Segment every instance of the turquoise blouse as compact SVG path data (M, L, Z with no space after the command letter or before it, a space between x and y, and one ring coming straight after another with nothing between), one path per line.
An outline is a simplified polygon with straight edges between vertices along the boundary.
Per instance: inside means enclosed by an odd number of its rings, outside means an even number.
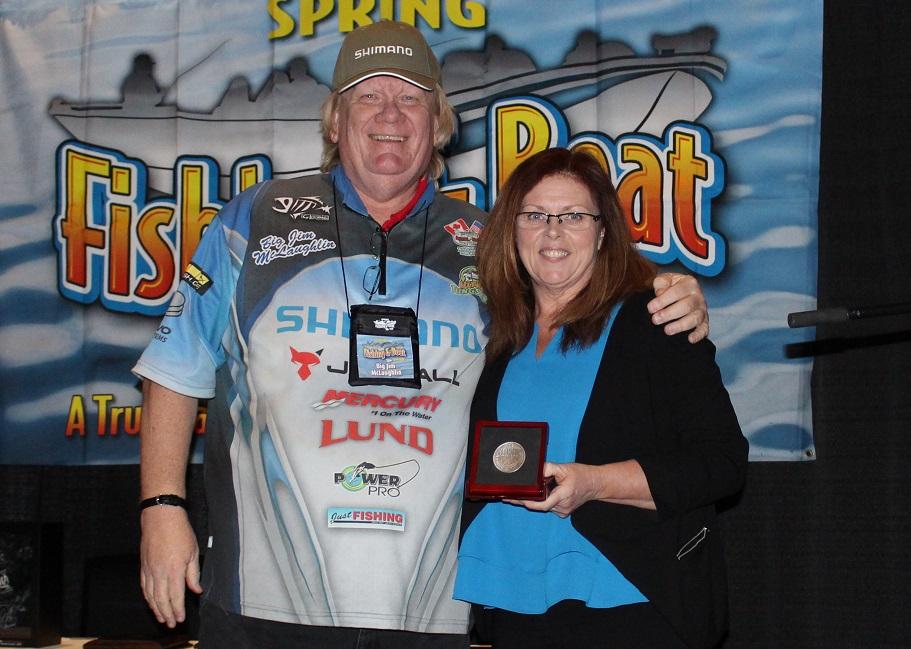
M487 504L464 534L459 553L454 598L521 613L542 613L559 601L570 599L583 601L591 608L606 608L648 601L593 545L572 527L570 519L502 503ZM587 349L560 352L562 330L552 339L540 358L535 357L537 327L527 347L510 361L501 385L497 403L498 419L505 421L547 421L550 426L546 460L561 463L573 462L579 430L613 321L620 307L616 307L600 339Z

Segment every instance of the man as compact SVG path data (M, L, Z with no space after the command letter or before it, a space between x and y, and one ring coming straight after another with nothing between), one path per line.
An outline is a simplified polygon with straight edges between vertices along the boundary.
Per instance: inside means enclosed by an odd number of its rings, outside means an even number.
M454 130L454 116L440 86L440 69L432 52L416 28L383 21L351 32L343 43L323 113L324 175L259 184L226 205L204 235L164 321L170 333L157 335L133 370L145 380L142 432L142 591L159 620L171 626L184 618L184 585L203 596L200 637L201 646L339 646L375 640L378 646L466 646L467 605L451 599L469 404L483 364L483 320L478 307L473 245L485 214L472 206L438 194L432 180L442 172L441 150ZM204 579L200 580L197 542L183 509L188 448L198 398L212 398L205 459L209 530ZM693 278L661 276L652 307L657 322L669 322L667 333L693 329L693 340L707 334L704 301Z

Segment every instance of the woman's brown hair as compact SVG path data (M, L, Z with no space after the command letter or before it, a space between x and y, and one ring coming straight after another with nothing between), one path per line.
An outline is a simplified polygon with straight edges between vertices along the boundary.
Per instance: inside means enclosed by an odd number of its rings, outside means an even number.
M528 193L544 178L555 175L568 175L587 187L601 214L600 224L604 229L603 243L597 252L590 281L562 310L554 320L553 327L564 327L561 349L565 351L572 347L583 348L593 344L600 336L613 306L624 297L649 286L655 275L654 267L635 250L625 217L622 212L610 177L597 160L585 152L556 147L533 155L518 166L502 188L479 239L478 266L481 284L486 297L491 319L487 349L488 358L519 351L530 341L535 321L535 305L531 279L518 256L516 245L516 217Z

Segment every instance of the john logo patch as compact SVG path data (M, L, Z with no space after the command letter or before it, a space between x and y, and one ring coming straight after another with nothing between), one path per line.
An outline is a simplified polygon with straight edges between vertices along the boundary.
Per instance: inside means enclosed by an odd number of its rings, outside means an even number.
M199 294L202 295L212 286L212 279L191 261L188 265L181 278L184 281Z

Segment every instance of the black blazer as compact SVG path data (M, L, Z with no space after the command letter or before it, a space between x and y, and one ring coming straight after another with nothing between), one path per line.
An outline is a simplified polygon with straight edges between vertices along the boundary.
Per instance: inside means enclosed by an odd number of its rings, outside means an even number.
M716 526L716 502L741 490L747 469L748 442L744 439L714 359L715 348L707 339L691 346L685 335L665 336L661 327L653 326L645 306L652 294L641 293L628 297L613 324L582 422L577 445L576 462L602 464L634 458L643 466L657 511L596 501L584 504L571 515L572 526L597 547L649 600L665 616L684 641L693 648L714 647L727 629L727 587L720 534ZM472 425L480 419L495 419L498 390L510 358L489 359L477 388L471 412ZM463 509L462 533L485 504L467 501ZM573 382L572 376L556 376L553 381ZM548 385L541 385L541 398L547 398Z

